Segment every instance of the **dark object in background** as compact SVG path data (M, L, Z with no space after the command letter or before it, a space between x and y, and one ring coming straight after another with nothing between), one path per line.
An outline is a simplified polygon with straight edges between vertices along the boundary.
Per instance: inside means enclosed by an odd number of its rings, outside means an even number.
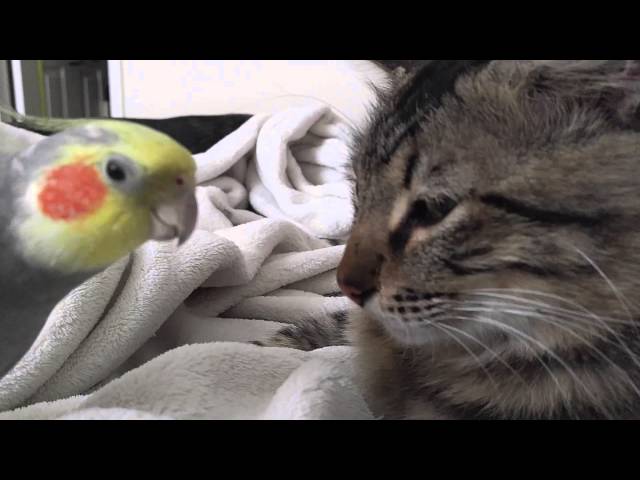
M149 127L168 135L186 147L193 154L202 153L244 124L252 116L247 114L227 114L223 115L186 116L161 119L147 119L123 118L122 120L138 123ZM26 129L47 136L54 132L44 131L19 123L13 123L15 127Z
M387 71L392 72L398 68L402 68L408 73L414 71L432 60L370 60L374 63L380 66Z
M123 120L139 123L169 135L188 149L194 154L201 153L207 150L222 139L237 129L249 119L252 115L242 114L229 114L225 115L201 116L187 116L162 119L138 119L128 118Z

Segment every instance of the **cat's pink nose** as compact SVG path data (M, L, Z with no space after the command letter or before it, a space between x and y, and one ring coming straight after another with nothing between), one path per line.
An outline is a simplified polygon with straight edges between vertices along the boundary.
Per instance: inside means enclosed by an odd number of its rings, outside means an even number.
M343 293L358 305L363 306L368 297L375 293L377 284L378 266L380 262L379 256L376 249L372 248L371 236L369 236L368 241L364 242L361 239L362 236L359 230L355 229L347 245L343 256L337 270L337 283Z
M365 297L364 293L361 288L350 284L343 279L338 276L338 285L343 293L349 298L357 304L363 307Z

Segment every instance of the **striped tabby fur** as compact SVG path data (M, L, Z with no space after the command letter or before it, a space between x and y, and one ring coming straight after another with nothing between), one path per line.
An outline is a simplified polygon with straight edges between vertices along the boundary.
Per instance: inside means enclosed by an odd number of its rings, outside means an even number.
M338 274L344 284L358 289L363 306L349 321L349 337L359 351L359 365L367 382L368 399L375 413L389 419L640 419L640 307L637 300L640 283L640 72L637 61L432 61L401 77L381 94L368 126L356 136L353 149L355 224ZM328 324L314 322L282 332L272 343L309 349L344 341L345 321Z

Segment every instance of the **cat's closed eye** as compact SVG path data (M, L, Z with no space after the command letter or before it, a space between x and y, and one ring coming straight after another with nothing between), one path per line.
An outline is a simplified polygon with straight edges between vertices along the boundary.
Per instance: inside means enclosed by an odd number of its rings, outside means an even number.
M389 238L389 242L392 252L399 253L404 248L412 233L415 228L434 226L443 221L457 206L458 202L450 197L445 196L435 199L428 200L422 199L414 201L402 223L393 231Z
M443 196L431 201L421 200L414 202L409 214L410 221L416 226L421 226L426 227L434 225L442 221L457 205L457 201L456 201L450 197Z

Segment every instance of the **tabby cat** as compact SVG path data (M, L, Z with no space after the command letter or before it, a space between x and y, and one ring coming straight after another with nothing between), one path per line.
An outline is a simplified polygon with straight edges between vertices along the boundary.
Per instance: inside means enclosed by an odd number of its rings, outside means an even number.
M636 299L640 281L640 61L428 61L393 81L391 87L382 91L366 128L355 136L353 148L355 223L337 274L340 287L360 308L347 319L339 315L332 324L313 322L284 329L268 343L306 349L349 343L356 345L369 403L375 415L390 419L640 419L640 307Z

